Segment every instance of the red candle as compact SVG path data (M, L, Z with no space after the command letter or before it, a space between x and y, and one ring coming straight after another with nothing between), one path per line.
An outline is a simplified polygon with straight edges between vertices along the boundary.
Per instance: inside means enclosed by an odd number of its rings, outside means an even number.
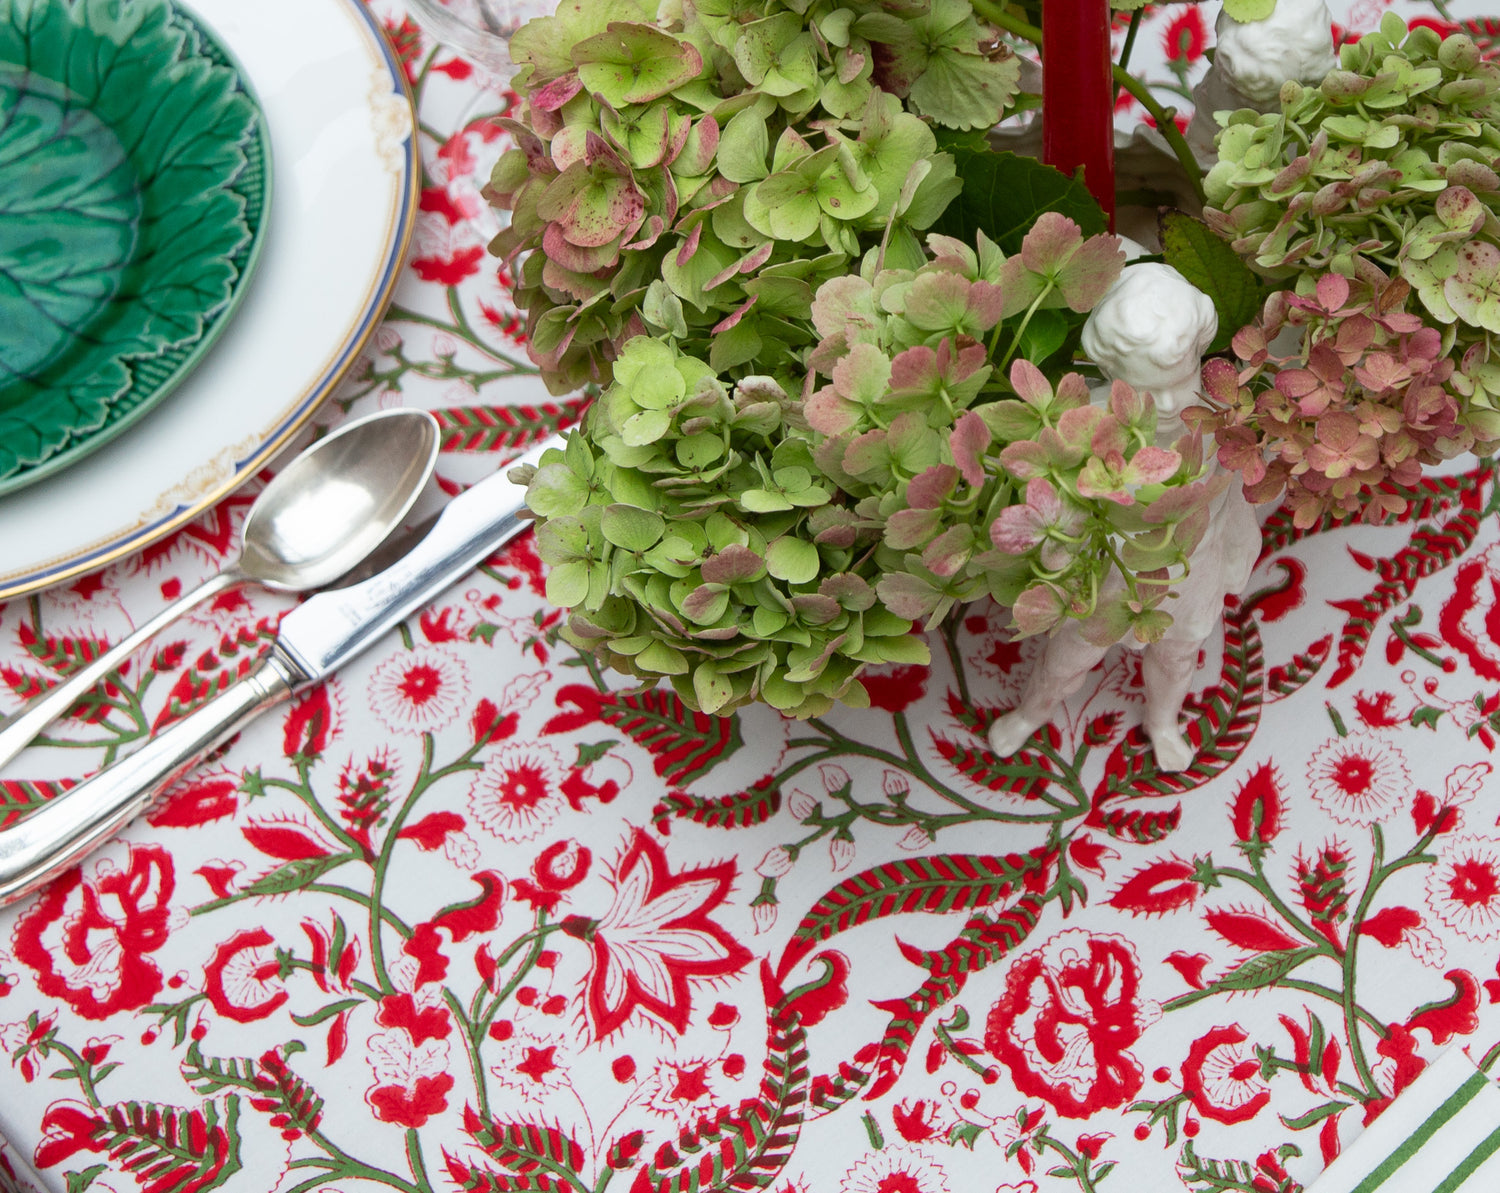
M1113 228L1114 216L1113 87L1109 0L1045 0L1042 6L1043 84L1043 161L1070 175L1082 166L1086 185L1105 211Z

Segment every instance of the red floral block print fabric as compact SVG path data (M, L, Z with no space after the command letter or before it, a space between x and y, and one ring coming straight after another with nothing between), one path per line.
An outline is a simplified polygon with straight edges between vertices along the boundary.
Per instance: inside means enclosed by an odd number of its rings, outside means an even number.
M324 686L255 724L101 852L0 917L0 1189L172 1193L386 1189L651 1193L1088 1193L1110 1189L1299 1191L1447 1046L1484 1060L1500 1036L1500 483L1471 459L1413 493L1408 513L1379 527L1320 525L1305 533L1272 512L1255 576L1200 659L1185 717L1196 760L1184 774L1160 773L1141 733L1138 656L1114 652L1016 758L989 754L983 731L1015 701L1037 646L1010 640L995 609L977 605L931 639L935 665L876 671L870 709L794 724L758 708L725 720L694 714L667 691L632 692L562 643L532 540L521 538ZM395 403L433 408L444 427L439 482L450 494L580 413L580 401L547 399L528 367L507 279L482 249L495 227L478 190L505 133L475 112L510 110L465 64L429 44L393 0L377 3L422 95L425 173L416 251L392 312L324 422ZM0 822L9 823L205 702L269 645L288 599L252 590L224 596L137 655L0 779ZM79 658L223 565L254 494L236 494L183 532L103 573L0 609L0 713L47 688ZM1196 79L1213 13L1173 4L1146 18L1136 60L1166 92ZM1369 28L1383 9L1363 3L1336 15L1347 29Z

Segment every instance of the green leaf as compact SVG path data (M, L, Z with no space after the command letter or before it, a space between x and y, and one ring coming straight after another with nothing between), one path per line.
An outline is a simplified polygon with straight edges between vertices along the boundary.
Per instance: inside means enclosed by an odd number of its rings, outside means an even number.
M607 755L618 742L614 739L606 739L593 743L577 743L577 758L575 764L575 769L582 770Z
M1332 1100L1302 1115L1292 1118L1283 1115L1279 1116L1284 1125L1293 1130L1304 1130L1336 1114L1349 1107L1351 1103L1344 1101Z
M766 568L772 576L792 584L805 584L816 578L820 567L820 559L816 545L803 540L787 536L776 540L768 546L766 556Z
M1264 20L1272 14L1276 5L1276 0L1225 0L1223 11L1234 20L1243 23L1249 23Z
M350 853L295 860L277 868L244 889L245 894L259 896L286 894L304 888L318 880L326 872L352 859Z
M1218 316L1218 330L1208 352L1217 352L1227 347L1236 332L1254 320L1259 311L1263 296L1262 286L1241 257L1203 222L1182 212L1172 211L1160 220L1164 260L1212 299Z
M951 1127L946 1140L950 1146L957 1146L961 1145L972 1151L978 1139L985 1133L985 1129L982 1125L966 1120L962 1120Z
M362 1005L362 999L351 998L337 1001L322 1008L317 1011L305 1016L293 1014L292 1018L299 1026L306 1027L315 1026L332 1018L343 1012Z
M1432 706L1420 706L1411 713L1409 720L1410 725L1415 728L1425 726L1435 731L1442 718L1443 710Z
M81 1171L71 1171L66 1174L67 1183L66 1187L67 1193L81 1193L89 1187L97 1177L108 1170L108 1166L102 1164L92 1166Z
M1265 953L1252 957L1221 978L1214 981L1206 989L1216 991L1246 991L1274 985L1302 964L1319 954L1316 948L1299 948Z
M930 230L973 243L981 229L1007 254L1019 253L1023 237L1044 211L1058 211L1078 224L1085 237L1109 231L1106 217L1081 180L1071 178L1033 158L986 149L977 151L956 144L947 149L953 155L964 188Z
M1041 364L1057 353L1069 337L1070 332L1084 321L1080 315L1069 318L1069 313L1059 309L1036 310L1021 339L1020 354L1033 363Z
M601 530L607 541L627 551L640 552L648 550L658 542L662 536L665 524L661 516L653 512L621 504L614 504L605 508L602 515Z

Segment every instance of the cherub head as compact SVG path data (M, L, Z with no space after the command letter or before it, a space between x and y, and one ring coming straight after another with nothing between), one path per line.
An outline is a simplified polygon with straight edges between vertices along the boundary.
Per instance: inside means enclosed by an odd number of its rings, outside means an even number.
M1158 410L1160 430L1175 428L1180 411L1197 400L1202 357L1217 332L1217 317L1212 301L1173 267L1160 263L1128 264L1088 318L1081 338L1084 352L1110 380L1122 380L1137 389L1150 392Z
M1316 87L1335 65L1330 11L1323 0L1278 0L1273 11L1261 21L1241 22L1222 12L1216 24L1215 68L1241 95L1259 105L1271 105L1278 97L1283 83L1291 79Z

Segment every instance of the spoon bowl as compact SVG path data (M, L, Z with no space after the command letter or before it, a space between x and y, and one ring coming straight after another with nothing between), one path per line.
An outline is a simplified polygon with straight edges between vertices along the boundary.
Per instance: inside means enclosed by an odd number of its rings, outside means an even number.
M238 584L255 583L278 592L295 593L324 587L363 562L408 514L431 476L439 448L439 427L431 414L420 410L393 408L344 425L291 460L257 497L244 523L240 559L175 602L19 713L0 723L0 768L22 751L44 727L62 715L141 646L191 608Z
M401 409L358 421L317 443L291 462L263 491L245 520L239 570L252 580L276 591L301 592L326 586L363 561L411 509L431 473L438 447L438 426L425 411Z

